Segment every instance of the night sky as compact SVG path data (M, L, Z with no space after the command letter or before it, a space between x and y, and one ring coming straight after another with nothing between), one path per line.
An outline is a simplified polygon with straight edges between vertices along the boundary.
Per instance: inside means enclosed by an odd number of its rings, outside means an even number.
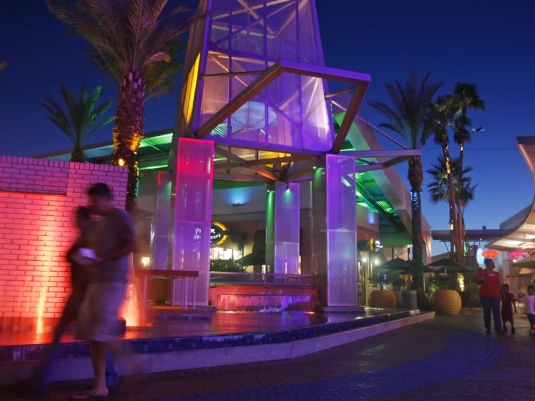
M478 184L476 199L468 208L466 215L467 228L497 228L501 222L533 201L533 180L516 146L516 137L535 134L535 0L452 0L445 2L417 0L398 1L394 0L316 0L326 64L330 66L372 74L372 82L360 112L375 125L384 121L366 103L371 100L387 101L384 83L396 80L405 81L412 68L423 74L430 71L432 80L445 82L440 94L451 92L455 82L477 83L481 95L487 106L486 112L473 112L470 116L475 125L484 127L485 131L474 135L466 150L465 164L473 167L473 181ZM91 66L86 45L80 38L65 36L66 26L53 18L42 0L2 1L0 7L0 60L5 59L10 65L0 73L0 155L28 156L68 148L70 144L67 138L45 118L45 111L38 105L42 94L58 99L60 82L75 91L83 81L92 88L99 83L105 86L104 99L116 99L116 87ZM178 96L177 92L146 104L146 132L172 127ZM448 229L447 205L431 205L425 190L423 211L433 229ZM425 169L435 160L442 150L431 141L423 152ZM92 142L111 139L111 125L94 135ZM443 244L433 243L433 254L445 252ZM174 1L169 4L195 4L195 1ZM406 165L398 167L402 176L406 177ZM453 156L458 155L458 149L453 145Z

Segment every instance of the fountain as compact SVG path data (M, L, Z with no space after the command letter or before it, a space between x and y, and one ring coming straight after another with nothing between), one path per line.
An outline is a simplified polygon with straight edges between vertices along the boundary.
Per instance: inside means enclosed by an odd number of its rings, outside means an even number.
M310 312L314 310L313 298L311 294L300 295L280 294L219 294L217 302L218 306L218 310L223 311L246 312L287 312L291 311L306 312Z
M145 325L144 312L144 306L142 303L142 298L139 286L139 281L137 277L134 278L128 282L125 299L118 315L126 321L126 327L137 327Z

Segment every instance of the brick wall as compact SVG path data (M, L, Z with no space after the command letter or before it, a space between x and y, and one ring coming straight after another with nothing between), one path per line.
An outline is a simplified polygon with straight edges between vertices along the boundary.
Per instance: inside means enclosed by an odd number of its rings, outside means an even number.
M70 291L70 269L65 257L66 252L78 234L74 225L74 208L88 203L84 192L92 183L104 182L112 187L117 207L124 208L126 187L127 169L106 165L84 164L25 158L0 156L0 319L15 318L58 318Z

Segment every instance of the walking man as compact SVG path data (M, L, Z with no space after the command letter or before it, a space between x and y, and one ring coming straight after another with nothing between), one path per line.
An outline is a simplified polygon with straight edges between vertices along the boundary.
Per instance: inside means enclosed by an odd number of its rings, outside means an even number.
M106 352L109 347L117 338L117 314L125 296L129 266L129 254L136 251L136 240L134 223L131 217L124 211L113 207L112 191L105 183L99 183L92 186L87 192L90 202L91 212L102 217L91 230L89 248L94 251L95 257L76 255L81 259L83 264L90 268L93 276L87 288L77 320L77 337L89 342L95 379L93 387L89 390L73 396L71 400L109 400L109 390L106 383Z

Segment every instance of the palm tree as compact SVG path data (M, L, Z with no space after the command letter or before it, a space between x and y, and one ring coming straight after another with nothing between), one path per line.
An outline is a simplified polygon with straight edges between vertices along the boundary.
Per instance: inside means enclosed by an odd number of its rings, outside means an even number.
M456 203L452 204L450 193L450 183L449 176L447 172L447 165L445 156L437 157L438 163L430 165L433 167L427 170L433 180L428 184L429 194L429 199L431 203L436 204L442 202L446 202L450 209L450 219L449 223L451 224L451 210L457 208L458 211L460 205L464 207L474 198L477 185L471 186L471 178L467 175L472 171L472 167L461 168L459 159L451 159L450 168L452 175L452 179L455 195L454 197ZM463 247L465 241L461 241L460 246ZM461 215L461 221L465 221L463 215ZM455 246L452 236L452 248ZM461 231L462 239L464 236Z
M430 105L438 89L442 86L442 82L438 83L428 83L430 74L426 74L419 83L417 72L412 71L406 83L402 84L397 81L393 84L385 84L391 102L391 106L378 101L373 101L369 104L384 116L389 121L379 125L398 134L411 149L421 149L434 131L434 122L430 114ZM408 162L408 179L410 183L411 193L413 252L413 288L418 289L420 304L423 299L423 249L421 212L421 192L424 178L422 161L420 156L414 156Z
M462 83L456 83L454 89L454 95L460 106L463 119L461 120L460 129L455 132L454 139L456 143L460 145L460 162L462 167L464 159L464 144L471 141L471 136L470 131L465 128L469 125L468 114L468 110L485 110L485 104L478 93L476 84Z
M40 105L48 111L47 119L53 123L69 138L73 145L71 161L76 162L85 162L85 157L83 147L84 143L92 137L94 133L113 120L112 116L102 120L103 115L107 112L113 102L112 100L106 102L97 106L104 89L100 86L97 86L92 94L88 93L85 83L81 88L78 97L62 85L60 87L60 93L65 104L65 109L54 100L46 96L42 96L43 101Z
M436 204L442 202L446 202L451 208L451 203L449 179L447 171L446 160L444 156L439 156L437 159L437 163L431 164L431 168L426 171L431 177L432 181L427 185L429 192L429 199L431 203ZM453 178L453 186L455 193L456 202L464 201L471 199L465 199L463 191L471 185L471 178L467 175L472 171L472 167L467 167L462 170L460 168L460 163L459 159L452 159L450 166Z
M458 102L461 108L461 115L458 119L457 129L455 130L454 137L455 142L460 145L460 163L462 168L464 160L464 147L466 142L470 142L471 138L470 130L466 128L470 123L468 116L468 110L485 110L485 104L478 93L476 84L464 83L456 83L454 89L454 95ZM464 243L464 235L465 229L463 215L463 204L458 204L459 213L458 216L458 224L460 235L459 242Z
M180 45L179 36L201 17L184 18L186 8L180 7L163 11L169 0L47 0L48 9L57 18L71 27L71 32L84 38L91 46L95 58L94 62L119 84L119 97L113 135L115 151L112 162L116 165L126 166L128 170L126 209L131 213L135 212L139 172L136 152L143 137L144 105L147 98L169 91L173 84L173 75L178 72L179 64L174 60Z
M464 250L465 226L465 221L464 217L468 204L475 199L475 191L478 185L478 184L472 186L470 183L465 183L457 195L457 201L460 219L462 224L460 225L461 233L461 245Z
M452 242L450 253L452 259L456 259L459 252L458 246L460 234L458 230L457 207L456 208L455 194L452 169L451 165L452 161L449 148L449 128L457 126L456 117L460 111L460 106L455 97L451 95L447 95L438 99L436 103L432 104L433 118L435 122L434 139L437 144L441 145L442 149L449 190L447 192L450 198L448 202L450 206L450 219L449 223L450 227Z

